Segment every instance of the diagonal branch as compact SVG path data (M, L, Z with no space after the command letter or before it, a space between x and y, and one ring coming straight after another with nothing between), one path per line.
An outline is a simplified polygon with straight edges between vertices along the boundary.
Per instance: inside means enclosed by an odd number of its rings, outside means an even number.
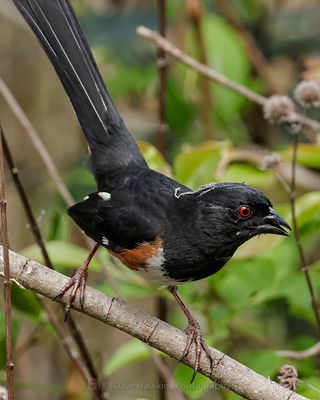
M320 352L320 342L317 342L316 344L307 349L302 351L284 350L278 351L276 352L277 356L282 357L288 358L296 360L306 359L318 355Z
M20 106L10 90L1 77L0 80L0 92L8 104L17 119L23 126L31 142L41 157L49 173L57 187L60 194L64 201L69 207L73 205L74 201L71 195L61 177L48 151L40 138L40 137L35 129Z
M107 296L93 288L87 287L84 305L82 312L105 323L124 331L178 360L183 352L188 335L176 328L121 300ZM250 400L307 400L306 398L281 386L257 373L219 351L211 347L212 353L216 361L211 371L210 364L205 355L201 356L199 372L227 388ZM25 287L52 299L56 296L60 288L64 286L68 278L61 274L11 251L10 258L11 276ZM195 356L194 347L183 361L186 365L193 366ZM0 274L3 274L3 257L0 257ZM78 296L73 307L80 312ZM63 296L62 301L63 303L67 296Z
M138 34L152 41L159 46L164 49L164 51L185 65L189 66L189 67L207 77L208 79L218 83L236 92L250 100L262 106L266 105L267 98L236 82L231 80L222 74L221 74L212 68L200 63L188 55L178 48L174 46L171 42L164 38L156 32L149 29L143 26L140 26L136 29ZM317 133L320 133L320 123L301 114L295 111L294 116L296 120L306 127Z

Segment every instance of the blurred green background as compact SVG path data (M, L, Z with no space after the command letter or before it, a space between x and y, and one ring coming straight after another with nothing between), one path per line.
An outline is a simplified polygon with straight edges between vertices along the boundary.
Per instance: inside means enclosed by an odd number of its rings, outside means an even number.
M227 89L204 80L193 71L173 61L169 61L166 106L168 130L162 154L156 148L158 125L158 76L154 46L135 34L136 27L142 24L157 30L157 2L138 0L79 0L73 2L108 88L129 128L139 143L150 166L171 176L192 188L214 181L240 181L256 186L271 198L276 209L291 222L289 196L282 181L289 183L292 153L290 134L264 120L260 107ZM301 380L298 391L310 398L320 398L319 356L297 361L277 357L276 350L303 350L318 342L319 336L304 276L299 270L299 261L294 238L266 236L254 239L241 248L222 271L206 280L182 286L180 293L196 314L208 343L273 380L282 364L290 363L296 366ZM169 0L167 13L168 36L177 45L196 58L205 59L207 63L228 77L265 95L276 93L291 94L297 83L304 78L320 81L320 6L318 0L288 0L202 1L203 10L195 19L191 1ZM9 0L0 0L0 77L7 83L39 133L76 201L96 189L87 167L87 152L85 142L70 105L53 70L37 42ZM30 399L89 399L87 386L68 359L32 293L13 286L17 398ZM1 119L17 164L55 265L59 270L70 275L88 254L81 236L67 215L66 208L38 155L4 100L0 98ZM147 347L134 338L80 315L73 314L81 326L98 369L106 378L106 388L112 399L174 399L174 394L169 389L165 394L153 386L159 380ZM299 144L297 179L297 219L312 281L319 301L320 269L320 137L308 131ZM99 262L94 259L88 283L110 295L117 295L156 315L158 295L168 299L167 321L183 329L186 325L185 318L166 292L149 288L148 284L122 266L111 261L103 249L101 254L116 285L110 285ZM10 245L13 250L42 261L9 175L7 184ZM223 388L210 386L210 381L198 374L194 385L189 385L192 370L171 360L166 360L168 367L186 399L237 399L241 397ZM5 382L4 316L0 313L0 384ZM281 161L273 170L262 169L265 156L274 152L280 155ZM307 114L319 120L319 110L310 110Z

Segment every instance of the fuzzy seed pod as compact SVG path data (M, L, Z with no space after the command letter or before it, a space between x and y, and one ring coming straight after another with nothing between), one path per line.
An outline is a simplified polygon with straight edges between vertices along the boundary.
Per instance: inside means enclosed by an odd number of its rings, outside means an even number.
M291 122L295 111L295 107L293 102L289 97L281 95L274 95L268 98L263 108L264 114L265 119L266 119L273 123L280 123Z
M315 107L320 107L320 86L317 82L310 80L304 80L297 85L294 91L294 97L301 106L308 109L308 108Z
M267 155L262 159L260 167L262 170L266 170L274 168L278 166L280 162L281 158L279 154L277 153L274 153Z
M293 391L297 390L298 382L298 373L295 367L291 365L283 365L285 366L281 367L278 373L279 374L277 377L280 384L281 385Z

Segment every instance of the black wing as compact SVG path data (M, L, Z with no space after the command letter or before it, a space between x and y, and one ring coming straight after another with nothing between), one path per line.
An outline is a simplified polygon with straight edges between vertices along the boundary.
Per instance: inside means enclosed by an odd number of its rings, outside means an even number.
M111 250L114 245L127 249L131 249L142 243L154 241L157 236L163 234L171 226L176 199L175 194L179 187L182 191L191 190L181 185L175 181L155 171L148 169L125 175L114 181L115 185L104 192L91 194L82 202L76 204L69 209L69 214L80 227L84 230L86 234L99 243L104 244L103 238L108 239Z

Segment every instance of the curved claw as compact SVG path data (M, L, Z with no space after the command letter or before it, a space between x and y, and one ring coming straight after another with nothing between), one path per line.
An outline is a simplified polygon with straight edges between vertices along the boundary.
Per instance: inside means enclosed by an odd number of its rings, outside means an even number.
M77 293L80 287L80 297L79 301L81 309L83 308L84 300L85 289L87 277L87 269L80 267L76 272L73 277L71 277L64 287L60 291L53 299L54 300L60 298L71 288L73 288L66 303L65 308L65 321L66 321L68 314L75 299Z
M211 352L209 348L204 341L202 335L201 330L199 324L181 298L178 293L177 286L168 286L168 289L173 296L176 300L178 304L188 319L188 326L186 331L188 335L188 339L180 360L181 361L188 353L193 342L195 343L195 362L193 375L190 384L194 381L196 375L199 368L202 349L210 361L210 367L212 371L212 369L214 360L212 356Z
M87 258L79 269L75 273L73 277L69 279L69 280L65 285L53 299L53 301L62 297L72 286L72 290L66 303L65 308L65 321L67 320L68 314L74 301L76 297L77 292L80 287L80 295L79 302L81 309L83 309L85 292L86 283L88 272L88 267L90 262L100 245L97 243L94 247L89 254Z
M195 345L195 353L196 351L195 359L195 363L192 376L190 383L193 383L199 368L200 363L200 359L202 350L203 350L210 361L210 366L211 370L214 362L211 352L209 348L203 339L200 327L197 321L194 319L189 321L189 324L187 329L188 339L182 355L181 360L187 355L193 342Z

